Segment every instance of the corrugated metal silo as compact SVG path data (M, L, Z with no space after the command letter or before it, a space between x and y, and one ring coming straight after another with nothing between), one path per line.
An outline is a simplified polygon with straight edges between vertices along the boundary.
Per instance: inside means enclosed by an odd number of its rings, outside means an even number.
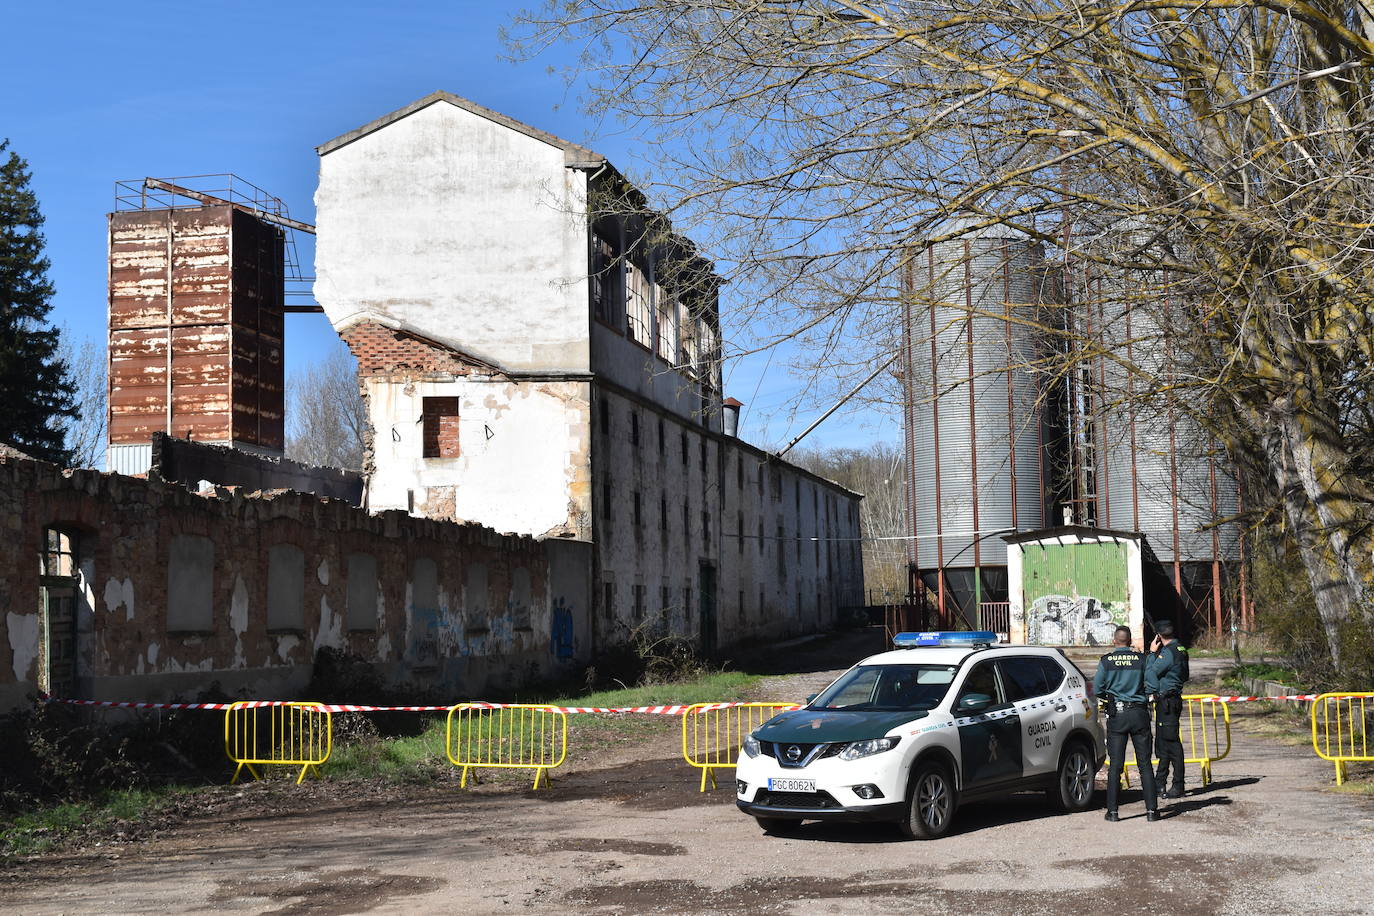
M957 620L956 610L971 624L1006 631L1006 545L997 535L1012 529L1033 529L1044 525L1044 463L1038 381L1030 370L1037 353L1038 290L1043 269L1040 245L1022 234L1003 228L979 229L971 228L960 237L927 245L909 265L906 324L907 370L907 489L911 563L940 606L944 620ZM961 223L941 226L941 236L959 231Z
M1169 339L1190 331L1196 318L1178 301L1169 276L1135 275L1130 282L1096 277L1084 284L1077 305L1092 323L1092 331L1118 359L1102 359L1096 367L1094 417L1098 458L1095 494L1097 523L1104 527L1143 532L1156 558L1164 565L1178 593L1191 604L1198 623L1221 629L1227 608L1236 602L1230 580L1242 552L1237 524L1217 524L1238 512L1238 488L1220 444L1172 400L1156 396L1161 386L1178 384L1182 375Z

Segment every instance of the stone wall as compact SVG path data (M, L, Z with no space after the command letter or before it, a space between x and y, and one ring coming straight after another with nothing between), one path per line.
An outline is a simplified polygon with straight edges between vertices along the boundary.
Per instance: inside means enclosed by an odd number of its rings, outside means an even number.
M79 698L125 700L187 699L216 686L227 694L265 698L294 697L310 679L316 651L331 646L371 660L389 683L439 691L456 700L508 689L532 678L568 673L588 660L589 545L580 541L500 535L486 528L410 517L401 511L370 515L343 502L295 492L246 496L221 489L213 497L198 496L177 485L85 470L67 471L36 461L0 458L0 534L8 548L0 554L0 710L22 705L36 692L45 661L44 641L43 588L71 581L75 592L74 692ZM75 576L70 579L43 578L41 560L50 528L71 534Z

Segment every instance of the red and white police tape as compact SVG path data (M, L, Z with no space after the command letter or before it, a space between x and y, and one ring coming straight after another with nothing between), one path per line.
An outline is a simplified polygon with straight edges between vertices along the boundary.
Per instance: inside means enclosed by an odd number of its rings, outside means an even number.
M446 712L454 706L483 709L496 709L523 706L536 706L541 709L568 714L589 713L633 713L667 715L682 715L694 705L703 710L712 710L749 705L745 703L729 702L706 704L680 704L626 707L566 707L542 704L517 704L474 701L447 705L417 706L377 706L369 705L308 703L304 704L333 713L342 712ZM50 697L40 694L40 702L112 708L184 710L226 710L234 706L249 708L290 705L293 701L248 701L217 703L161 703L82 700Z
M1235 703L1274 700L1301 701L1314 701L1320 698L1321 694L1307 694L1303 695L1267 696L1217 696L1200 698L1199 702L1210 703Z
M474 701L447 705L405 706L383 706L348 704L308 704L332 713L347 712L446 712L455 705L470 708L497 709L525 705L567 714L605 713L628 713L670 715L683 715L693 704L677 704L629 707L568 707L540 704L517 704ZM41 702L93 707L170 710L226 710L235 705L246 708L288 705L294 701L248 701L217 703L162 703L82 700L39 696ZM1278 696L1219 696L1199 698L1199 702L1228 704L1263 701L1316 701L1320 694ZM698 707L704 710L713 710L748 705L743 703L721 702Z

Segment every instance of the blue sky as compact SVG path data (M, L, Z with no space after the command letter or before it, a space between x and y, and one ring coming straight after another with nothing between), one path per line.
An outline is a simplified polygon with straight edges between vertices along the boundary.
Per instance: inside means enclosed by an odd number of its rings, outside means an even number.
M297 2L76 2L11 4L4 17L11 34L0 68L7 91L0 100L0 134L29 162L44 213L52 277L57 289L52 319L104 344L106 330L106 213L112 209L115 180L233 172L285 200L293 216L313 223L318 144L438 89L446 89L561 136L591 146L629 171L652 171L654 153L581 112L576 92L548 70L566 65L566 48L528 64L507 62L498 31L521 4L452 2ZM743 432L753 442L781 444L800 431L820 412L812 407L795 410L803 382L786 373L787 353L753 356L727 365L727 394L750 402ZM898 438L899 429L888 418L839 413L805 441L810 446L845 446ZM322 314L287 318L287 368L290 373L340 344ZM297 235L305 272L313 274L310 238ZM721 303L729 335L728 288Z

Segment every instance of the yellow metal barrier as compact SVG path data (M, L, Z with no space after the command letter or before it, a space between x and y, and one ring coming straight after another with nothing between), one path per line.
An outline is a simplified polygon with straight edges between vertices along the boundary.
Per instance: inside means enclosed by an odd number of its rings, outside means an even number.
M332 714L320 704L301 702L262 706L241 702L232 704L225 712L225 749L230 760L238 764L230 783L236 783L242 770L247 768L256 780L260 777L255 765L301 766L301 770L296 781L299 786L308 771L319 777L318 767L327 760L332 749Z
M1208 785L1212 780L1212 763L1228 756L1231 750L1231 738L1229 708L1228 704L1203 701L1217 695L1211 694L1183 695L1187 718L1180 721L1180 740L1185 746L1185 763L1198 765L1203 785ZM1129 768L1136 765L1136 761L1130 760L1123 765L1122 776L1123 784L1130 786ZM1151 765L1159 764L1156 756Z
M692 766L702 770L700 791L705 792L708 778L713 789L717 786L713 770L733 767L744 740L754 729L781 711L797 708L796 703L747 703L724 706L720 704L702 703L688 707L683 716L682 733L682 751L684 759Z
M1374 711L1374 692L1337 692L1321 694L1313 703L1310 715L1313 747L1318 756L1335 763L1337 785L1344 783L1348 762L1374 762L1369 734L1370 718Z
M477 768L514 768L535 769L534 789L538 789L542 778L546 788L550 782L548 771L564 763L567 751L567 713L545 706L520 704L494 708L470 704L458 704L449 709L446 726L446 753L452 764L463 768L460 785L465 788L469 772Z

